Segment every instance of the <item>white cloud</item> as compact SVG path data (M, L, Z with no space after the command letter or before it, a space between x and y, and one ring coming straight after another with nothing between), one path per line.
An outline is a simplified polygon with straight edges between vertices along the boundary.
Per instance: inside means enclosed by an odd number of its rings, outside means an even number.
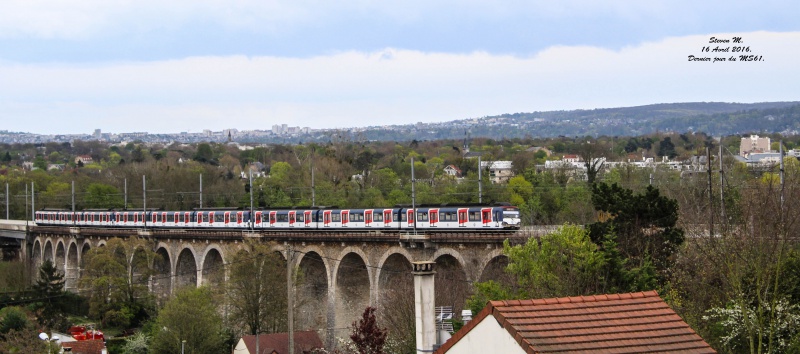
M540 110L611 107L666 102L699 101L755 102L760 101L798 100L800 92L800 73L794 66L800 54L800 32L782 33L755 32L751 33L724 33L670 38L613 51L595 47L551 47L531 57L502 56L481 52L465 54L429 53L397 49L368 53L350 51L309 58L259 57L197 57L166 61L93 64L21 64L0 62L0 110L5 129L40 132L87 132L96 127L108 131L132 131L171 132L207 129L267 129L275 122L319 128L450 120L487 115ZM741 36L754 55L763 55L763 62L687 62L688 54L699 55L711 36L726 38ZM729 58L734 52L719 56ZM29 122L40 122L36 128Z

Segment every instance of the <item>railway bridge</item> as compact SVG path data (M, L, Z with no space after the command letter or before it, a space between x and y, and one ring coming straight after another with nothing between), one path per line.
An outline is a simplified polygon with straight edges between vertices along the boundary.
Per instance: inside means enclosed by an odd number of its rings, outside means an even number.
M413 315L413 291L412 262L424 261L435 262L437 272L435 282L436 306L452 306L459 312L470 291L472 282L493 279L502 275L507 259L502 253L504 239L517 243L553 230L553 227L538 227L514 233L452 233L410 234L394 232L371 233L357 232L283 232L182 229L131 229L47 226L28 226L21 253L31 266L37 267L45 260L51 260L65 275L67 289L75 289L84 267L83 260L89 249L102 246L111 238L143 237L151 240L158 257L154 266L157 273L149 285L157 298L164 300L178 288L185 286L216 285L224 280L226 263L249 240L271 242L275 251L280 253L292 268L301 271L304 279L295 289L295 330L313 329L326 336L327 344L333 344L334 339L347 337L350 325L361 313L366 306L410 306ZM408 304L396 304L407 300Z

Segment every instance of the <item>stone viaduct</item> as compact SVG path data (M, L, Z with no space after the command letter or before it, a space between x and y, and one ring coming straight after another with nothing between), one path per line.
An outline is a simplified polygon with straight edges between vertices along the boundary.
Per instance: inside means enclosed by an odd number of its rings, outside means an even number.
M502 254L503 240L519 243L553 229L546 227L511 234L483 233L449 233L417 235L393 233L266 232L206 230L157 230L31 226L28 231L22 250L22 257L35 267L50 259L65 274L67 290L75 289L84 267L83 260L89 249L103 246L110 238L143 237L153 242L155 252L160 255L154 267L159 275L153 277L149 285L158 298L165 299L177 288L184 286L214 285L224 280L226 262L244 246L246 240L271 241L275 251L303 274L303 282L295 288L295 330L316 329L331 345L336 338L347 338L352 321L357 319L366 306L409 306L413 315L413 281L411 262L431 261L436 263L436 306L452 306L459 314L470 291L472 282L489 280L501 276L508 259ZM275 291L287 291L276 287Z

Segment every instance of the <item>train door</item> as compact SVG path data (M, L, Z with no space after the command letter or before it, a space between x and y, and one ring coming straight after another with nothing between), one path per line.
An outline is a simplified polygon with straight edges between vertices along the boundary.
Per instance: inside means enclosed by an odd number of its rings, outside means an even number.
M323 212L323 227L330 227L331 219L331 212L330 210L326 210L324 211Z
M492 209L490 208L484 208L482 209L481 210L481 216L483 226L490 226L490 224L492 220Z
M372 220L373 210L365 210L364 213L364 220L365 226L370 227L372 222Z
M255 214L255 224L256 226L260 226L262 221L262 213L261 211L257 211Z
M439 219L439 209L430 209L429 212L429 226L432 227L436 227Z
M231 212L225 212L224 215L223 219L225 226L229 226L230 222L230 220Z
M391 209L387 209L383 211L383 216L384 226L386 227L390 227L393 218L392 215L392 211Z
M296 222L296 211L289 211L288 219L289 225L289 227L294 227Z
M306 227L309 227L311 225L312 211L304 211L304 223Z
M457 210L458 224L459 227L465 227L467 226L468 218L468 209L466 208L461 208Z
M242 226L241 225L244 221L244 216L243 218L244 212L239 211L236 215L236 222L238 226Z
M348 226L349 216L349 211L347 210L342 210L341 213L341 225L342 227L346 227Z
M415 218L414 211L413 209L408 209L407 212L407 224L409 227L413 227L414 225Z
M270 211L269 214L269 226L274 228L277 221L277 211Z

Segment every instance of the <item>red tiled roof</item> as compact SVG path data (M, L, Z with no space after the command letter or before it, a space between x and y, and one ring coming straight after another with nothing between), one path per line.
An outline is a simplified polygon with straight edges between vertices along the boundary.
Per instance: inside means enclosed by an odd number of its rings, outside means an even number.
M267 353L288 354L288 333L283 333L263 334L259 335L259 350ZM305 353L315 349L324 347L320 338L315 331L296 331L294 334L295 349ZM255 353L256 345L255 343L256 335L247 335L242 337L246 346L251 353Z
M72 354L100 354L105 347L105 343L101 340L82 340L80 341L62 342L61 346L65 348L72 348L71 351Z
M491 313L502 327L506 329L527 353L572 352L644 353L648 352L715 353L713 349L686 324L658 295L656 291L647 292L525 300L491 301L478 315L435 352L444 353Z

